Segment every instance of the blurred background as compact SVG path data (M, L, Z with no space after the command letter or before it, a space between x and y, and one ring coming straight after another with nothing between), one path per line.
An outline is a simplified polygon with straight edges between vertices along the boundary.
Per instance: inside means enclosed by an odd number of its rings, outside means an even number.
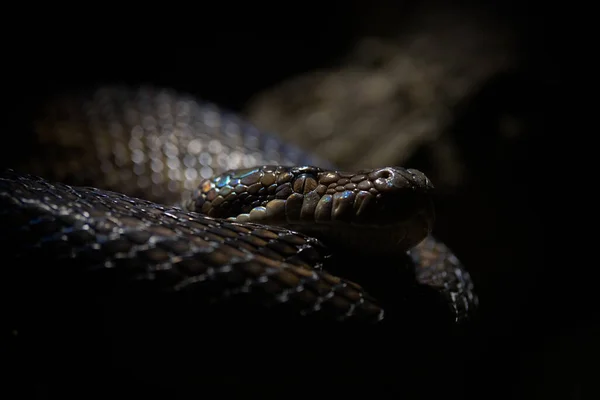
M598 323L580 301L575 266L568 273L551 267L544 239L549 218L544 208L548 189L545 183L550 157L544 148L553 129L553 109L561 92L562 43L556 24L556 9L513 1L462 2L372 0L314 5L302 4L279 10L242 5L243 24L230 17L230 11L198 10L196 26L175 20L163 25L160 14L133 21L121 38L109 21L103 29L113 33L100 40L88 40L75 30L61 38L41 34L36 45L20 52L7 67L15 71L5 80L16 106L4 123L15 132L30 113L28 107L59 91L114 84L163 86L185 92L242 114L262 129L279 133L288 140L348 169L396 164L421 169L432 179L438 191L436 235L450 246L471 272L482 304L479 317L469 331L469 359L463 375L471 382L468 398L546 398L579 399L592 393L592 379L599 369L585 365L598 351Z

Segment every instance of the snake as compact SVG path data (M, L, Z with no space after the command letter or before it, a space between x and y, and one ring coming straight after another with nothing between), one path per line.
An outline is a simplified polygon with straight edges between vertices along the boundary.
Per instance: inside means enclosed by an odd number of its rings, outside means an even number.
M251 317L255 312L337 323L381 324L390 319L427 312L423 300L432 298L450 324L458 326L471 318L479 303L470 274L448 247L431 235L435 221L433 184L422 172L408 168L387 166L351 172L340 171L331 163L259 129L236 114L182 92L149 86L138 88L111 86L89 92L63 95L51 100L32 121L31 128L23 137L21 149L14 149L0 176L0 238L13 294L37 296L30 286L59 285L61 291L73 291L73 301L105 298L116 293L172 296L204 311L241 309Z

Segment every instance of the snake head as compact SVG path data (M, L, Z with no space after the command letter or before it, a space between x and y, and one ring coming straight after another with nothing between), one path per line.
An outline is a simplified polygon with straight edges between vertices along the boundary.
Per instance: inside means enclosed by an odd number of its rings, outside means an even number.
M229 171L202 182L193 194L187 207L193 211L202 212L212 217L227 218L240 222L250 222L281 226L317 237L327 244L349 248L359 246L363 253L375 252L382 253L405 251L418 243L430 233L434 220L432 197L433 186L427 177L417 170L398 167L389 167L349 172L330 170L309 166L295 167L263 166L257 168Z

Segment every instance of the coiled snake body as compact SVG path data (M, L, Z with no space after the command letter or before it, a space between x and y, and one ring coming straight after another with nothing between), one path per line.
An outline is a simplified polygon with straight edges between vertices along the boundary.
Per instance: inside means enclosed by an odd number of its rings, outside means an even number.
M337 172L331 165L258 130L237 117L175 92L146 88L136 91L107 87L86 98L68 97L51 103L33 129L35 133L26 143L27 154L0 175L0 233L12 280L22 295L33 280L39 288L47 280L72 288L85 297L104 298L118 291L133 293L185 293L188 304L207 309L233 301L251 313L259 309L284 309L284 314L335 321L381 322L410 309L420 310L422 297L412 295L421 289L442 302L448 319L458 323L468 318L477 302L469 275L447 247L429 236L433 222L429 180L417 171L392 167L352 173ZM385 284L395 288L392 293L378 293L378 279L387 279L382 271L393 271L401 280Z

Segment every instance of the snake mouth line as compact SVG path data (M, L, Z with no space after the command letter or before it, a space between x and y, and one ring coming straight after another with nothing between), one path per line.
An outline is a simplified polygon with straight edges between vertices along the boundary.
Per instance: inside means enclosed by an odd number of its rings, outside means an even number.
M355 252L358 248L360 253L371 255L376 254L383 255L403 252L415 246L431 233L433 222L429 213L417 213L407 220L386 224L364 224L346 223L334 221L323 223L290 221L279 225L320 239L330 246L344 249L350 252Z
M418 211L409 213L407 217L399 221L373 223L337 220L319 220L312 216L304 220L293 218L286 214L276 215L269 213L264 206L249 213L227 218L228 220L242 223L247 222L275 225L315 237L332 246L343 248L347 251L354 251L358 248L362 254L391 254L405 251L419 243L431 232L434 221L434 211L431 203L426 203L428 207L424 207Z

